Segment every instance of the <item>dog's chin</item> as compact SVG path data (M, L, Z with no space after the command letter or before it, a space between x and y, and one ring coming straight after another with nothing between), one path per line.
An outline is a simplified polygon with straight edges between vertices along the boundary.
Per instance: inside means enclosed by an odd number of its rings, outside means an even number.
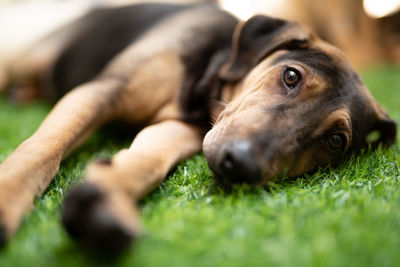
M217 185L221 186L225 188L229 188L233 185L227 181L224 177L217 173L213 171L212 170L213 176L213 177L215 180Z
M217 185L220 186L226 190L230 191L234 185L239 185L244 183L235 183L233 182L229 179L221 175L216 172L213 172L213 177L215 180Z

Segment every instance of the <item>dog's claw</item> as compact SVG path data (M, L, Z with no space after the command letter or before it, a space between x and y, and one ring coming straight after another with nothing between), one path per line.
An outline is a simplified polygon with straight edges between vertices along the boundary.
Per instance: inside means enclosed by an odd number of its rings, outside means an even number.
M62 213L62 221L68 233L74 239L84 247L90 251L111 255L120 253L128 248L137 235L137 232L132 230L134 225L130 228L118 219L113 212L110 207L112 207L108 201L107 195L95 186L90 184L83 184L73 189L65 198Z

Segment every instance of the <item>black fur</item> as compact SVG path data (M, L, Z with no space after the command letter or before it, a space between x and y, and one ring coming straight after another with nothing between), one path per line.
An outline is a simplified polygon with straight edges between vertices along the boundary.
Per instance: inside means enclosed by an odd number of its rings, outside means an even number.
M141 4L137 5L115 8L101 8L94 10L84 17L80 25L84 29L78 29L79 33L65 48L55 63L50 76L50 83L55 89L57 99L61 97L70 90L83 83L92 79L99 74L110 60L150 28L161 21L165 18L192 6L182 6L163 4Z
M215 9L217 12L219 24L210 26L205 29L198 30L193 39L195 45L191 45L183 54L183 59L186 71L185 79L181 89L180 100L181 107L185 115L184 120L194 122L209 122L210 102L214 99L218 99L223 83L219 76L219 72L221 67L228 59L231 53L232 45L232 38L233 32L238 22L238 20L225 12Z

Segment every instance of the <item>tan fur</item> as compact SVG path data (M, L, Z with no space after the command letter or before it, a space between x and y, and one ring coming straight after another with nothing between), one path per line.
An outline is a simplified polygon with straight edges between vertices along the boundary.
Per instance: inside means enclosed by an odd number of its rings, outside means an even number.
M309 67L288 61L277 65L272 65L273 61L285 52L278 52L264 60L253 69L246 77L243 81L234 86L228 85L224 88L223 99L224 102L230 102L219 115L214 123L219 122L218 127L228 130L232 128L231 125L243 122L247 125L239 128L243 130L242 136L250 135L254 131L259 131L258 124L260 120L259 116L263 116L261 121L269 120L264 112L259 112L259 108L264 108L279 103L287 97L281 93L280 78L281 73L284 66L296 66L296 69L301 70L303 76L306 80L304 90L301 90L300 94L294 101L301 103L308 101L312 101L314 97L320 96L327 87L325 79L312 71ZM224 135L224 131L218 130L218 134ZM225 118L229 118L229 121L221 122ZM263 103L263 107L256 104Z
M92 131L94 127L99 125L106 120L114 115L115 109L112 105L113 95L116 89L120 86L118 81L108 81L94 82L81 86L67 95L59 102L34 134L17 148L0 166L0 198L1 222L6 226L7 234L12 234L16 229L26 209L30 208L34 197L41 195L57 172L61 161L76 145L76 141L82 141L82 136L89 136L88 131ZM17 167L22 162L24 167Z
M308 171L312 170L312 163L314 155L313 151L312 150L308 150L303 153L302 157L298 158L296 164L292 169L288 170L287 175L288 177L292 177Z
M180 161L195 153L201 149L203 134L203 130L185 123L178 121L169 120L148 127L143 130L137 135L130 148L122 150L115 155L112 159L111 164L93 163L88 167L86 175L88 183L95 185L107 194L110 201L109 206L103 207L119 219L130 232L135 234L139 231L138 218L134 213L136 202L157 187L165 177L170 169ZM117 204L111 202L119 200Z
M170 120L159 123L144 129L137 135L130 148L121 151L113 157L110 165L96 162L89 166L87 173L88 181L96 184L105 190L123 192L135 199L140 199L160 183L170 169L181 160L186 158L201 149L201 145L203 134L202 130L198 128L182 122Z
M351 142L352 134L351 126L350 111L346 108L342 108L335 111L328 115L314 132L313 134L314 136L318 136L322 134L328 130L333 127L337 128L339 132L345 134L348 140L347 145L348 146Z
M172 113L171 108L178 106L178 91L176 90L183 82L184 72L182 63L178 55L172 52L163 52L156 54L150 58L143 61L138 69L134 73L130 79L126 87L121 93L119 101L124 108L120 111L124 119L133 123L143 123L152 120L161 120L166 117L170 117L176 118L180 117L179 112L176 107ZM164 114L160 113L160 107L166 106L166 103L170 103L168 115L164 112ZM134 98L135 106L131 103ZM159 118L154 118L155 115Z

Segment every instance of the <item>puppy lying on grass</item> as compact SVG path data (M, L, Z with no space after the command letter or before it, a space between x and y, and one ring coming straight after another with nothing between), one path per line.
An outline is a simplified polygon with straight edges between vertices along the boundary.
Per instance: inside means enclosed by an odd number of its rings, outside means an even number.
M97 129L106 122L116 119L121 119L142 129L134 139L132 146L117 153L112 159L95 161L87 167L86 182L76 188L65 198L62 221L70 235L88 249L113 253L120 252L129 245L138 232L138 218L135 202L151 191L163 180L170 169L180 161L203 149L209 165L215 177L224 184L244 183L266 186L268 182L285 176L294 177L334 162L363 148L392 145L396 137L396 126L383 109L372 97L356 72L352 69L344 55L336 48L322 41L308 28L297 23L263 16L255 16L244 22L210 4L185 5L143 4L116 8L99 8L47 37L20 60L14 63L8 79L21 84L13 93L24 98L35 96L59 100L37 131L17 148L0 166L0 226L2 239L11 237L17 229L24 214L32 205L34 197L42 194L58 170L61 160L78 147ZM379 133L372 140L370 133Z

